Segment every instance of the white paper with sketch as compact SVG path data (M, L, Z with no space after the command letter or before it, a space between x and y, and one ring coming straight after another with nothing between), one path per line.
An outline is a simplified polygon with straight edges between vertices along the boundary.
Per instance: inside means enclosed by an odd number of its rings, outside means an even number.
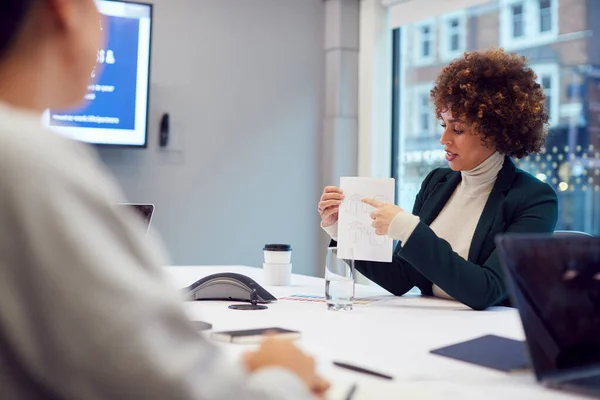
M395 193L395 180L391 178L343 177L340 180L340 187L345 195L339 209L338 222L338 234L337 241L339 258L351 258L352 252L355 260L388 262L392 262L393 246L393 240L386 235L377 236L369 214L375 209L361 201L367 197L377 199L386 203L394 203Z

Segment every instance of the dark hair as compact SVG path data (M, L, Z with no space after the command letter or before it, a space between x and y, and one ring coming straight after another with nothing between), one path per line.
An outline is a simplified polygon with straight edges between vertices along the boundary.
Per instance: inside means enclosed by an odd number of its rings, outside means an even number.
M0 56L1 58L10 47L18 32L26 16L35 0L0 0Z
M521 57L514 53L509 54L500 49L493 48L482 52L466 52L464 56L453 61L440 73L431 92L431 97L437 117L441 119L441 113L450 110L455 118L464 118L466 122L479 135L485 144L494 144L498 151L507 155L521 158L531 153L537 153L544 147L547 132L546 127L549 117L545 105L545 95L542 86L535 81L537 77L533 70L527 66L525 57Z

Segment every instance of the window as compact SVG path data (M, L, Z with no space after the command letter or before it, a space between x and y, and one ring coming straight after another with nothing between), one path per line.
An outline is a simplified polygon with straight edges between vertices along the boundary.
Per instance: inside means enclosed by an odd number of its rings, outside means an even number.
M420 123L419 128L419 133L423 134L429 133L431 127L430 126L431 112L429 106L429 97L427 93L419 93L419 119Z
M575 35L566 35L560 38L561 46L552 46L552 52L533 48L558 42L558 8L571 3L567 0L499 0L477 7L438 17L437 22L428 19L400 28L402 40L394 49L403 61L397 65L394 79L398 81L397 90L402 90L402 101L397 103L397 119L392 136L395 163L393 176L396 180L398 204L405 209L412 209L416 195L424 179L434 168L447 166L439 139L441 131L429 100L429 91L436 76L443 68L458 46L461 53L466 47L467 34L475 39L468 49L481 50L490 46L504 47L509 51L524 55L544 89L549 117L549 131L545 151L516 161L517 166L551 185L559 196L559 218L556 230L578 230L600 235L600 104L600 68L593 67L595 54L593 47L586 46L588 38ZM440 64L422 63L423 33L417 27L431 26L428 51L432 58L439 54ZM590 6L591 2L580 2L591 20L600 20L600 9ZM600 29L588 25L589 30L599 30L591 34L600 35ZM572 57L574 49L579 49L577 58ZM467 33L467 27L476 31ZM440 31L436 37L436 26Z
M556 40L558 33L558 4L559 0L500 0L500 46L504 47L510 50L538 46L551 43Z
M520 38L524 36L524 18L523 14L524 12L522 3L512 4L512 38Z
M540 0L540 33L550 32L552 29L552 17L551 0Z
M407 99L410 109L408 113L410 117L406 118L409 123L409 130L406 135L412 137L419 141L425 138L430 138L434 135L437 135L437 121L430 99L430 91L433 86L433 82L423 82L410 85L405 89L412 93Z
M433 86L433 82L428 82L411 85L405 89L411 94L406 98L409 116L406 121L408 124L407 136L416 138L431 137L431 135L436 134L436 118L430 100L430 91Z
M455 18L450 21L449 26L450 24L450 36L449 34L450 40L450 51L455 52L459 50L460 44L460 24L459 19Z
M461 55L466 49L466 13L463 11L462 11L444 15L441 20L442 31L441 34L441 43L440 54L443 61L449 61Z
M545 103L549 116L549 121L550 127L559 124L560 93L560 87L559 78L560 80L559 68L557 64L535 64L531 66L538 76L538 82L543 86L546 98Z
M425 65L432 64L435 60L435 47L436 43L435 38L435 20L430 20L414 25L415 39L415 63L419 65Z
M545 97L546 95L545 102L545 106L549 114L551 120L553 114L552 109L552 95L551 91L552 87L552 80L551 76L547 75L543 76L542 75L541 83L542 81L541 85L544 87Z
M431 35L431 26L425 26L421 27L421 57L423 58L427 58L431 57L431 40L432 42Z

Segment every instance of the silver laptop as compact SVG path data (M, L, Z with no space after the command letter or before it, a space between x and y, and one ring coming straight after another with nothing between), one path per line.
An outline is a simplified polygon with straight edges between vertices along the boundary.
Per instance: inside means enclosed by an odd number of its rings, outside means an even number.
M496 237L498 255L505 271L513 303L518 309L525 333L530 360L538 381L548 387L589 395L600 398L600 237L568 236L507 235Z
M133 209L135 213L139 215L144 223L146 228L146 232L148 232L151 223L155 208L154 204L147 204L127 203L123 203L119 206L127 207Z

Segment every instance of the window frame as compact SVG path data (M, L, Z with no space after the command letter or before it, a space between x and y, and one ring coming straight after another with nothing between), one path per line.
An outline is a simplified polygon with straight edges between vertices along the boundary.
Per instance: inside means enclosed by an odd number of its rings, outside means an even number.
M546 32L541 32L541 0L500 0L500 46L508 50L514 50L523 48L539 46L555 42L559 34L559 0L551 0L551 29ZM512 6L519 3L523 3L524 35L518 38L513 37L513 21Z
M555 13L552 6L553 4L557 4L559 3L555 0L545 0L550 2L550 15L551 19L550 24L550 31L551 31L554 24L555 23L551 20L555 17L554 16ZM539 9L538 13L539 21L539 32L543 34L547 32L542 32L542 10L541 3L543 0L539 0Z
M467 45L467 10L463 9L455 12L444 14L441 18L441 37L439 49L440 49L440 59L446 62L450 61L462 55L466 51ZM458 32L459 36L459 49L454 51L450 49L451 41L451 28L449 25L451 21L457 19L459 22Z
M510 19L507 23L509 25L508 30L508 34L511 40L518 41L524 39L527 34L525 22L526 18L526 5L524 0L519 2L513 2L509 7L508 15ZM521 34L515 37L516 25L515 16L516 18L515 9L518 5L521 9L521 13L519 15L521 19L520 21L521 27L520 25Z
M407 132L407 137L420 137L426 135L428 136L435 133L435 125L437 122L431 102L429 100L426 107L421 103L424 96L425 96L429 99L430 92L435 82L431 82L419 83L409 86L411 94L410 98L416 109L414 111L412 121L410 125L410 132ZM428 131L425 131L422 126L422 117L425 112L426 111L429 116L428 123L429 123L429 127Z
M560 70L559 65L555 63L547 63L545 64L532 64L531 67L536 74L538 83L542 84L542 78L546 76L550 77L551 81L551 88L549 89L544 88L544 92L550 91L550 108L549 112L550 116L549 123L550 127L557 126L560 120L560 97L561 93Z
M425 66L434 64L436 59L437 39L437 24L435 18L430 18L413 24L412 29L416 45L414 47L414 58L416 66ZM422 51L423 41L424 43L422 29L428 25L430 29L430 56L423 56Z

